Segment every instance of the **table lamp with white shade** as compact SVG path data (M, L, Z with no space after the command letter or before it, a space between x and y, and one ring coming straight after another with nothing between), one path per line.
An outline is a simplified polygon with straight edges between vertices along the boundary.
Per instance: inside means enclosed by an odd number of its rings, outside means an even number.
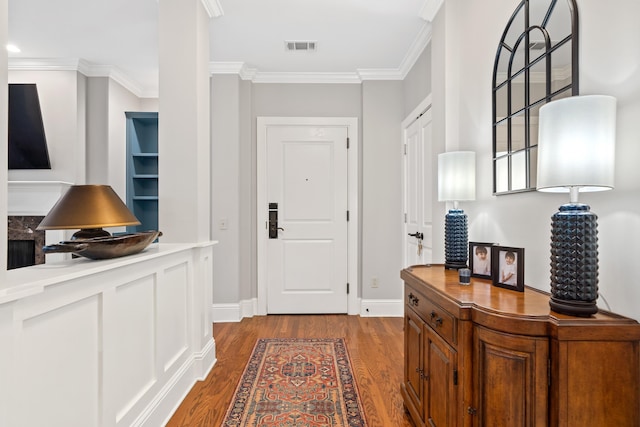
M544 192L565 192L570 194L570 203L561 206L559 211L552 216L551 255L551 296L550 305L553 311L576 316L590 316L598 311L596 303L598 296L598 262L597 217L586 204L578 203L578 192L611 190L614 186L616 115L616 99L610 96L598 95L570 97L548 103L540 109L539 126L537 190Z
M468 258L468 237L467 216L462 209L458 209L458 202L475 200L475 153L470 151L456 151L438 154L438 201L453 202L453 209L449 210L445 218L445 268L458 269L466 267Z

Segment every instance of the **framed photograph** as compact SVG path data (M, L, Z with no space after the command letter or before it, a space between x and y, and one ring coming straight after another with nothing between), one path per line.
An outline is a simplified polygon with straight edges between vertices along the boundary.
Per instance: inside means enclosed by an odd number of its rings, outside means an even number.
M469 242L469 267L471 271L471 277L486 278L491 279L492 277L491 249L494 245L493 243Z
M492 263L492 281L494 286L496 286L521 292L524 292L524 248L518 248L497 246L493 246L491 255Z

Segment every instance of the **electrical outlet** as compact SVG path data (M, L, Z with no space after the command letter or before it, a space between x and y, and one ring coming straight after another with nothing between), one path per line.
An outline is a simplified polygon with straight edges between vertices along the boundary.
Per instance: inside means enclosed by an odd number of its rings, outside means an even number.
M379 286L378 279L379 278L376 277L372 278L371 287L374 288L378 288Z

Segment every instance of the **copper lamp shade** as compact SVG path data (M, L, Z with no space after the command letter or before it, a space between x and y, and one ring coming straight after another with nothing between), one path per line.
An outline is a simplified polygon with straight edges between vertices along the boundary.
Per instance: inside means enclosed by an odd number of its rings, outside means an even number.
M139 225L140 221L134 216L110 186L106 185L74 185L61 197L37 228L39 230L64 229L80 229L80 231L74 234L73 239L82 239L111 235L102 227L112 227L132 225Z

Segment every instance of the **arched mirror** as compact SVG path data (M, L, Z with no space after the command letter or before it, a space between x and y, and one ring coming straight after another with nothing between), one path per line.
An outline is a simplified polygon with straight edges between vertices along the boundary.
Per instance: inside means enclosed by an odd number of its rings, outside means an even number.
M493 191L496 195L535 190L536 185L538 116L539 107L550 101L578 94L578 16L576 0L521 0L507 24L497 49L493 73L493 160L494 182Z

